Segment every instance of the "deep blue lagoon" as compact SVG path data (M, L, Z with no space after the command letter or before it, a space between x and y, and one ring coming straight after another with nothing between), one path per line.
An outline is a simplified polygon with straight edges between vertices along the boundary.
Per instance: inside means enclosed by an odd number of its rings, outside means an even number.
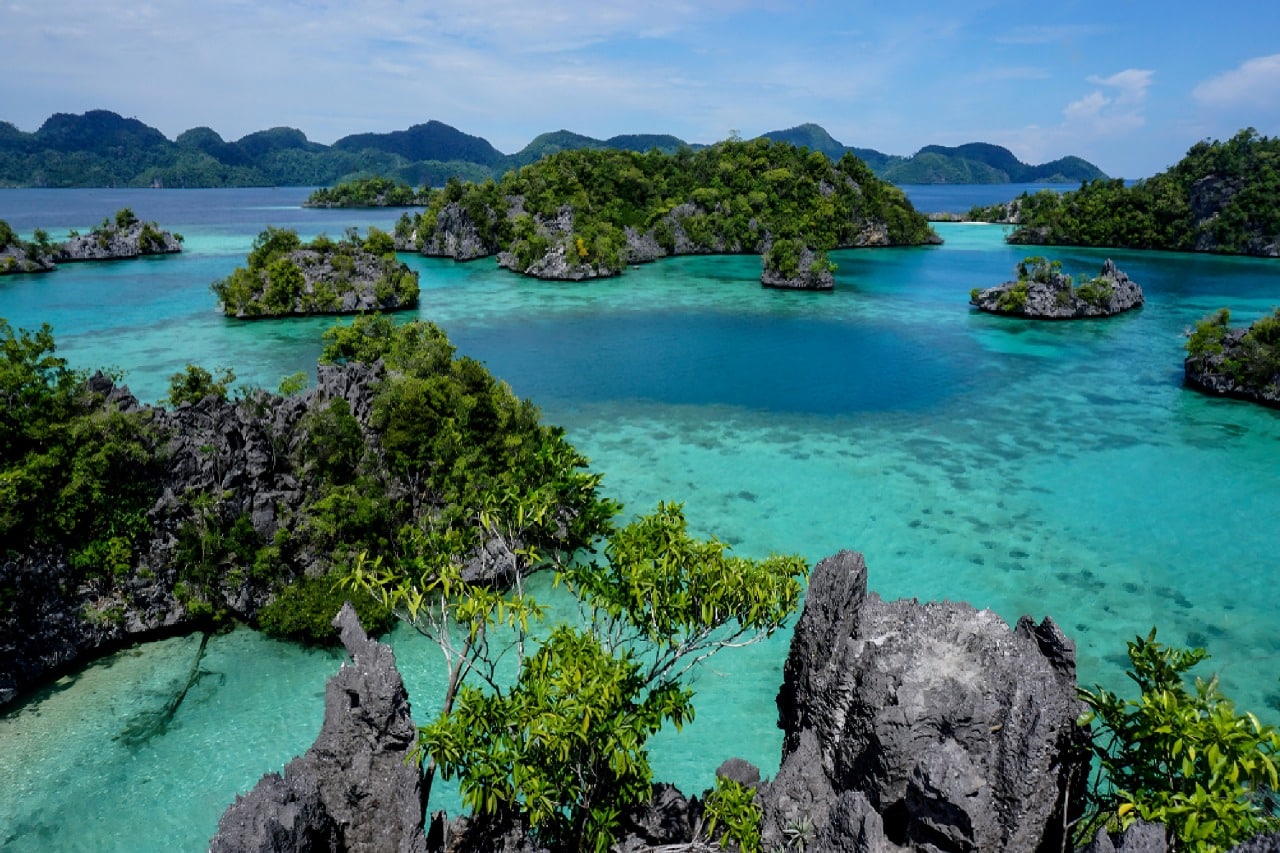
M1206 646L1230 696L1272 722L1280 721L1280 640L1271 590L1280 577L1274 542L1280 523L1280 412L1200 396L1181 387L1183 333L1195 320L1224 304L1244 323L1280 304L1280 264L1273 261L1078 249L1049 250L1072 272L1093 274L1109 256L1147 291L1145 308L1110 320L1046 325L976 314L967 307L968 290L1005 281L1027 249L1004 245L1000 226L940 225L942 247L837 252L837 290L830 294L778 293L760 288L758 257L679 258L635 269L614 280L577 284L535 282L498 270L491 260L463 264L405 256L422 275L421 317L439 322L457 345L540 405L605 475L605 490L638 513L665 499L683 501L692 524L751 556L793 550L814 561L843 547L865 552L872 586L884 596L962 599L1013 620L1052 615L1077 642L1081 681L1126 690L1124 642L1156 625L1164 641ZM202 850L230 799L310 745L320 724L324 679L337 667L337 654L301 650L240 629L212 639L202 679L163 734L132 746L121 735L133 715L163 704L172 682L185 675L196 640L176 639L138 647L95 663L0 718L0 845L7 849ZM185 363L234 367L242 382L273 388L289 373L313 369L326 319L238 324L217 315L208 285L241 263L255 235L268 224L337 235L350 225L390 227L397 212L302 210L303 189L203 191L0 191L0 216L19 230L85 228L125 205L188 238L184 255L136 262L67 266L50 275L0 278L0 314L17 328L52 323L63 355L81 367L117 366L140 398L155 400ZM789 636L716 660L700 678L697 721L656 741L655 774L698 793L724 758L740 754L772 773L781 747L773 701ZM407 633L395 634L396 648L420 722L430 714L439 655ZM920 202L922 209L966 209L975 202L957 186Z

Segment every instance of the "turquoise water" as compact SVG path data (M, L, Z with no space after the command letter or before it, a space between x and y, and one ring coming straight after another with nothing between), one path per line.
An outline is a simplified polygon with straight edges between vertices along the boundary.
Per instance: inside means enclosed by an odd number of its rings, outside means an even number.
M668 498L684 501L691 523L749 555L795 550L814 561L844 546L865 552L872 586L886 597L950 598L992 608L1006 618L1052 615L1077 642L1082 682L1123 688L1124 641L1157 625L1167 641L1205 645L1238 704L1280 723L1280 638L1275 629L1275 533L1280 524L1280 413L1194 394L1180 387L1184 328L1222 304L1244 322L1280 303L1280 263L1121 251L1109 255L1147 291L1144 309L1106 322L1046 325L974 314L967 308L968 289L1003 282L1026 251L1004 245L999 226L943 225L942 247L838 252L837 291L827 295L761 290L758 258L680 258L632 270L616 280L583 284L539 283L502 273L489 260L463 264L413 257L424 287L420 316L441 323L457 345L537 402L605 474L605 488L635 512ZM310 744L320 724L324 680L338 660L239 631L211 639L203 677L163 732L140 744L116 738L137 714L157 707L189 669L194 639L151 644L96 663L0 719L0 806L0 847L19 849L201 850L229 800ZM313 369L325 320L234 324L215 314L207 284L240 263L254 236L267 223L338 234L349 224L390 226L394 213L298 210L304 190L229 191L26 191L0 191L0 216L21 231L95 222L123 204L187 235L189 252L176 258L63 268L50 275L0 279L0 314L18 327L52 323L63 354L80 366L117 365L144 400L162 396L169 376L188 362L234 366L243 381L272 387L296 369ZM699 681L698 717L681 734L663 733L656 742L655 773L693 792L708 786L715 765L736 753L774 770L780 745L774 702L787 636L713 661ZM431 711L439 652L398 632L395 645L420 721ZM1070 249L1054 253L1070 271L1095 273L1108 252ZM973 204L956 187L955 210Z

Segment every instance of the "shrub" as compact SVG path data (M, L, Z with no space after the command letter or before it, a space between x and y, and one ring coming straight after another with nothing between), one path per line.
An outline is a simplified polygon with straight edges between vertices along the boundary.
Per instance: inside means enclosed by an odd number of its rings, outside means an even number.
M1280 748L1280 734L1250 714L1238 715L1232 702L1219 689L1217 677L1196 680L1192 691L1185 684L1185 674L1208 657L1204 649L1179 649L1157 643L1155 629L1127 645L1132 677L1139 687L1139 698L1125 699L1101 687L1079 693L1091 710L1081 716L1081 725L1094 724L1092 748L1102 772L1094 787L1090 804L1091 819L1084 823L1086 835L1105 823L1125 828L1138 819L1164 824L1179 843L1179 849L1208 852L1225 849L1262 832L1280 828L1271 798L1279 782L1275 757Z
M339 578L333 575L324 577L303 577L284 587L273 600L258 612L259 629L270 636L315 645L336 645L339 639L332 622L344 603L350 601L366 631L372 636L384 634L395 624L395 615L365 591L342 589Z
M171 406L178 406L184 403L197 403L211 395L226 401L228 388L235 379L235 373L229 368L223 368L216 378L207 370L197 365L187 365L184 371L173 374L170 378L169 390L167 398Z
M724 840L730 842L742 853L756 853L760 850L762 810L755 802L755 790L730 779L717 776L714 789L706 798L706 834L714 840L718 828L722 837L722 849Z

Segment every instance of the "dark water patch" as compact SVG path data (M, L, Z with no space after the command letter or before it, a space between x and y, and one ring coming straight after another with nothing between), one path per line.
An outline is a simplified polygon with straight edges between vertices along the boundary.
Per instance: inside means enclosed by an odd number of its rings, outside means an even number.
M1142 592L1141 588L1138 584L1131 582L1126 582L1121 585L1124 591L1132 595L1138 595Z
M1030 557L1030 553L1022 549L1012 549L1008 552L1010 557L1016 560L1025 560Z
M964 385L963 365L973 354L973 345L961 335L912 335L884 326L775 314L675 311L561 314L553 319L516 316L487 328L461 327L449 333L461 353L482 353L487 366L521 394L548 404L565 399L577 404L624 400L649 400L682 405L729 405L764 411L838 414L874 411L917 411L932 407Z
M1208 636L1203 632L1196 630L1192 630L1187 632L1186 636L1187 642L1192 648L1203 648L1208 645Z
M974 532L981 534L985 534L991 532L993 526L987 521L974 516L963 516L963 520L968 522L971 526Z
M915 529L926 528L928 527L923 520L916 518L918 519L913 519L908 523L908 527Z
M758 496L754 493L746 490L737 491L736 497L741 500L754 503L758 500Z
M952 477L951 482L952 488L957 491L972 491L973 488L967 477Z
M970 562L975 565L980 566L984 566L986 563L984 556L976 555L970 558Z
M1090 632L1090 626L1086 623L1081 622L1075 624L1075 631L1079 634L1084 634Z

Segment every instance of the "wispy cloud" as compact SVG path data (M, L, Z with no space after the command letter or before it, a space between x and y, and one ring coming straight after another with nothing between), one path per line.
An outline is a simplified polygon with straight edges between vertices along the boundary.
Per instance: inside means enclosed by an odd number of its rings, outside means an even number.
M1249 59L1236 68L1206 79L1192 89L1192 97L1201 104L1208 107L1226 108L1247 106L1253 109L1268 108L1280 108L1280 53Z
M1127 69L1106 77L1090 76L1088 81L1101 87L1066 105L1063 110L1063 116L1068 125L1082 125L1095 134L1116 135L1130 132L1144 125L1145 119L1142 105L1153 82L1154 72L1150 70Z
M1066 43L1102 32L1103 28L1092 25L1062 25L1042 26L1018 26L993 38L996 43L1015 45L1036 45Z

